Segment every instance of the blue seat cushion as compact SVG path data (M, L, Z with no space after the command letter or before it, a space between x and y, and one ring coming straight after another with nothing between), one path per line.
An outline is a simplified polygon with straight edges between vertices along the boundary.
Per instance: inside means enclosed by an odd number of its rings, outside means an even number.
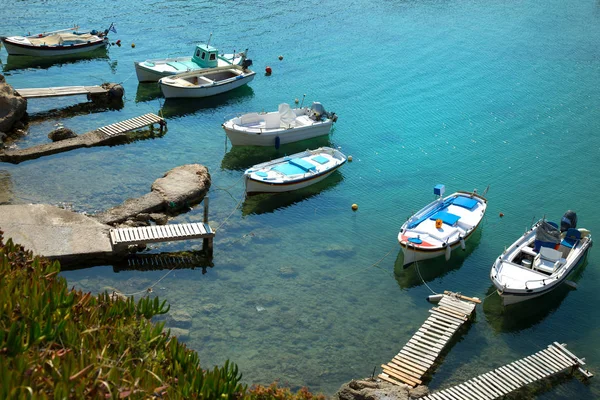
M561 245L565 246L566 247L573 248L577 242L577 241L581 239L581 232L577 229L573 228L569 228L566 233L566 234L565 238L561 241Z
M412 237L408 239L409 242L417 244L421 244L423 242L420 238L416 238Z
M301 158L297 158L290 160L289 163L296 166L301 168L306 171L316 170L316 166L313 164Z
M477 200L470 198L461 196L457 196L454 200L452 204L462 207L469 210L472 210L477 206L478 202Z
M283 174L288 176L292 175L305 174L306 170L288 162L285 163L281 164L280 164L274 167L273 170L277 171Z
M326 164L329 160L329 159L321 155L319 155L312 158L310 159L321 164Z
M267 177L268 175L267 173L260 171L255 172L256 175L260 177Z
M438 212L429 218L433 220L441 219L443 223L452 226L460 219L460 216L444 211L440 211Z

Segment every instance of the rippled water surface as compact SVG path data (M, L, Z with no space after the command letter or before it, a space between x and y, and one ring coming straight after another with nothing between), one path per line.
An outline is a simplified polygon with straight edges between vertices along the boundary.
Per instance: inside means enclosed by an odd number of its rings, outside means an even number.
M345 1L337 0L293 2L175 1L26 1L6 0L1 8L0 36L51 30L74 24L99 29L115 22L122 47L112 46L103 57L40 64L0 54L5 78L14 88L122 83L126 94L123 108L31 123L28 135L16 143L20 148L48 142L47 133L59 122L79 133L150 112L162 113L168 121L167 135L119 146L77 150L15 165L0 164L0 202L69 204L77 211L94 213L148 192L153 181L175 166L192 163L206 164L211 174L210 222L217 230L213 265L206 268L142 271L125 267L102 266L63 272L70 285L96 293L111 288L134 294L158 282L152 292L191 316L187 343L199 353L204 368L232 359L239 365L247 384L277 381L295 388L307 385L312 391L333 394L345 381L378 373L427 317L429 291L451 290L482 298L491 293L490 264L537 217L558 220L568 208L577 211L580 226L600 233L597 198L600 181L600 3L593 0L557 1ZM591 370L600 371L599 259L595 248L575 278L577 290L562 288L523 307L503 310L495 294L477 308L477 317L447 354L428 383L433 388L446 387L542 349L554 341L568 343L569 349L586 358ZM448 191L490 188L487 217L465 253L454 254L450 262L422 263L420 276L414 268L402 270L402 256L396 237L402 222L433 198L432 186L444 182ZM258 75L249 86L211 99L166 102L153 84L138 85L132 62L191 53L196 42L206 41L212 31L212 44L226 52L248 48ZM276 149L231 148L220 125L226 118L241 112L275 109L279 103L302 99L304 94L340 116L331 136ZM253 197L243 202L242 171L252 164L322 144L338 147L354 159L321 184L290 194ZM600 399L600 382L565 379L534 393L542 399ZM30 114L73 105L79 99L29 100ZM152 253L200 249L201 242L183 242L153 246ZM202 206L171 221L186 222L202 220ZM274 74L265 77L264 67L271 66Z

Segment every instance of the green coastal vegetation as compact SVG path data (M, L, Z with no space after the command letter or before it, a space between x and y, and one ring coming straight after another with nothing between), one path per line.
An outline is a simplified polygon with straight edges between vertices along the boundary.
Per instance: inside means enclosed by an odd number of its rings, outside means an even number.
M105 292L96 296L73 289L68 289L66 280L59 275L60 263L36 256L10 239L5 240L0 230L0 399L23 398L98 398L241 399L323 399L322 395L313 396L305 387L295 393L274 383L268 386L248 386L242 383L242 374L235 363L227 361L223 365L204 369L196 352L189 349L159 323L152 322L151 317L169 312L170 306L156 297L124 298Z

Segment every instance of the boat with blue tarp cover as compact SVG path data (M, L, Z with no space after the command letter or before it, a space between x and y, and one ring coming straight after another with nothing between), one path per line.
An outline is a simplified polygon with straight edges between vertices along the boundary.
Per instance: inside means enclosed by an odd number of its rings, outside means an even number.
M487 201L484 194L479 196L476 191L470 192L458 191L444 198L445 186L440 184L434 187L434 194L439 197L409 218L402 226L398 235L398 240L402 248L404 255L403 265L406 266L417 261L433 258L443 255L449 260L452 251L460 246L464 251L466 242L479 225L485 213L487 206Z
M227 54L219 54L218 49L210 45L210 38L206 44L202 43L196 45L192 56L187 56L159 59L152 59L141 62L134 62L137 77L139 82L156 82L163 77L189 72L219 67L225 67L233 65L242 65L247 58L247 49L243 52Z
M306 151L267 162L255 165L244 172L245 184L247 194L288 192L312 185L326 178L346 162L347 157L338 150L328 147L323 147Z
M504 305L509 305L537 297L547 293L559 286L583 261L587 252L592 245L592 237L589 230L582 228L577 228L577 215L570 209L563 217L559 228L558 224L542 219L535 224L497 258L490 271L490 278L502 300Z

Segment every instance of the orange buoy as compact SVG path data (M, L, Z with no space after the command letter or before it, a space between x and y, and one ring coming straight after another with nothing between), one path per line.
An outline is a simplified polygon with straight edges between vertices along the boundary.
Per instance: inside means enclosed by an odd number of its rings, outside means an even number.
M504 215L501 211L499 214L499 217L503 217Z
M358 210L358 206L355 202L353 205L352 203L352 209L353 211L357 211Z
M265 69L266 74L269 75L272 73L272 70L270 66L267 66Z
M436 219L435 224L435 225L437 229L441 229L442 227L443 222L442 219L438 219L440 218Z
M135 43L132 43L131 46L133 48L135 48Z

